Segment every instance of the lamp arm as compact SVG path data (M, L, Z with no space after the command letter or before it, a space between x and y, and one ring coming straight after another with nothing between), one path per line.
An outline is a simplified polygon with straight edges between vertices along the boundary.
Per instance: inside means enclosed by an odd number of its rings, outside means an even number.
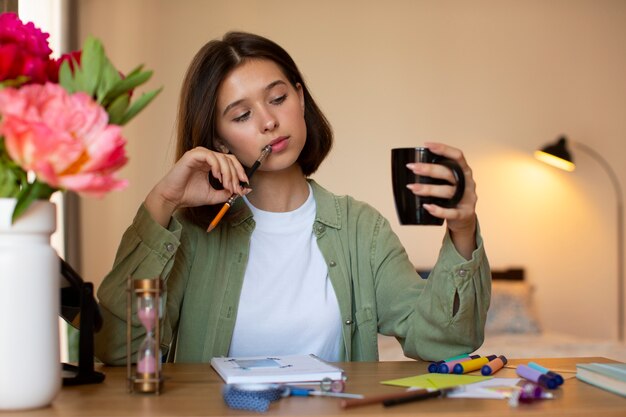
M623 195L622 189L617 175L608 162L601 155L591 148L579 142L570 141L576 147L589 155L599 163L607 173L610 179L615 192L617 203L617 242L618 284L617 293L618 299L618 338L620 342L624 341L624 218Z
M622 205L623 199L623 194L621 186L617 175L608 162L608 161L597 152L591 148L579 142L569 141L576 146L575 147L580 149L589 155L594 159L604 168L608 175L612 183L616 196L618 205Z

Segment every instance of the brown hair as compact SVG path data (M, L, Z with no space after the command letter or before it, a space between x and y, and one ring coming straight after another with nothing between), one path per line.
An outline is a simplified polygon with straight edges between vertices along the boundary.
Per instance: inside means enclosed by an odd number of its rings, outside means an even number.
M214 146L213 140L216 136L217 91L223 80L236 68L246 61L252 59L264 59L271 60L279 66L290 83L295 87L300 83L304 95L305 107L304 111L307 134L306 143L297 160L305 176L309 176L314 173L330 151L333 140L332 130L326 118L313 99L308 90L301 74L292 58L281 46L266 38L245 32L227 32L221 40L213 40L204 45L194 57L189 67L182 86L179 105L176 160L180 159L185 152L198 146L218 151ZM220 206L203 206L183 209L183 215L192 222L202 227L206 227Z

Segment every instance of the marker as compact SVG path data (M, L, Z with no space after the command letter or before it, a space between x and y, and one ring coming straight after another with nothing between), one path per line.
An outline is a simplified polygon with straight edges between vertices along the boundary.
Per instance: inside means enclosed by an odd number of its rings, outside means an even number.
M504 366L508 361L504 355L500 355L500 356L492 360L481 368L481 374L485 376L491 375L495 373L499 370L504 367Z
M557 382L554 378L550 377L535 369L529 367L525 365L518 365L516 369L517 375L532 382L534 382L546 388L550 389L554 389L558 386Z
M446 362L448 362L459 359L465 358L471 356L468 354L462 354L443 360L437 361L430 363L428 367L428 371L431 373L437 373L439 366L440 365Z
M562 385L564 383L564 379L561 375L546 368L534 362L529 362L528 365L531 368L535 369L544 374L555 379L558 385Z
M475 359L480 357L480 355L470 355L470 356L463 358L454 360L440 364L437 372L440 373L452 373L453 368L456 364L461 362L470 360Z
M463 374L477 370L481 369L483 365L485 365L492 360L496 359L496 355L488 355L490 356L476 358L471 360L458 363L454 365L452 373L457 374Z

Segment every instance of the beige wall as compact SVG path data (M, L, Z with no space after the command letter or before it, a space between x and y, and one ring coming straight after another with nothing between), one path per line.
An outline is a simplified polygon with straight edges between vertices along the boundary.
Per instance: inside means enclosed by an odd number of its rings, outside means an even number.
M165 86L164 92L149 109L125 128L130 162L121 174L130 180L130 188L99 200L83 199L84 277L98 283L111 265L120 236L154 182L168 169L172 160L178 90L187 64L201 45L231 29L249 30L272 38L290 51L304 74L315 97L336 129L335 150L314 178L337 193L348 193L373 205L391 220L416 265L428 266L434 263L444 229L398 226L390 188L389 148L421 144L425 140L440 140L463 149L474 170L479 196L478 212L489 258L493 268L523 266L536 289L536 299L546 329L610 339L616 335L616 301L615 199L607 177L596 162L578 152L579 167L573 175L556 171L532 159L532 150L562 133L596 148L610 162L626 185L626 45L626 2L617 0L457 1L344 1L230 0L226 1L156 0L80 0L79 36L92 34L101 38L114 62L125 71L141 61L156 71L150 87Z

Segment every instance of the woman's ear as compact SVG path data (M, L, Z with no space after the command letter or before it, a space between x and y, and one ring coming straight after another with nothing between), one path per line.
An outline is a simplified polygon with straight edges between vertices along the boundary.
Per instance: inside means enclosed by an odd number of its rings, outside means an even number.
M305 107L305 102L303 88L301 84L300 83L296 83L296 88L298 95L302 112L304 115Z
M231 152L229 149L221 138L215 137L213 140L213 144L214 146L219 152L227 154Z

